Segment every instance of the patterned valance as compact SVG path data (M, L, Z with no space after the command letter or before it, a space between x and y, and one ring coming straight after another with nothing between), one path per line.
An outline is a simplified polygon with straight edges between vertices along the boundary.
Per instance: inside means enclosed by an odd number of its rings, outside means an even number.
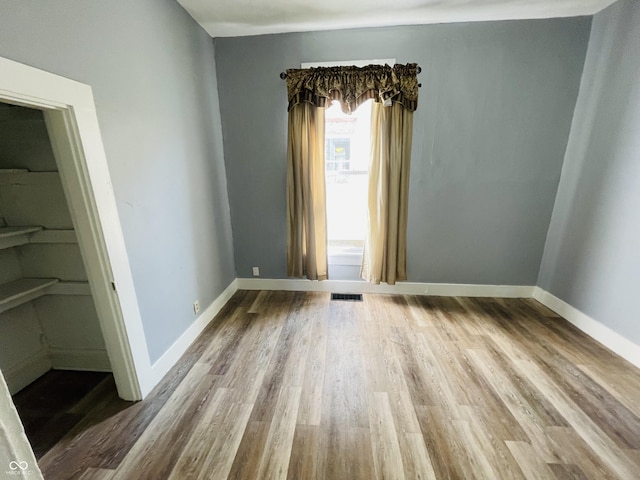
M370 98L389 106L393 103L401 103L407 110L415 111L417 107L418 93L417 64L412 63L404 65L397 64L392 67L388 65L371 65L363 67L348 66L344 67L323 67L303 69L287 69L286 74L288 97L288 111L301 102L307 102L322 108L329 107L332 100L340 100L344 113L351 113L361 104Z

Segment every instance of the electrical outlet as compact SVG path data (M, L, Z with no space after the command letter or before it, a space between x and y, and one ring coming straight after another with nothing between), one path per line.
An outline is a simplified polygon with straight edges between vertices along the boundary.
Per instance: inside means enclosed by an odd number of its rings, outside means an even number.
M252 268L252 272L254 277L258 277L260 276L259 267L256 266Z
M195 300L193 303L193 308L194 314L198 314L200 310L200 305L198 300Z

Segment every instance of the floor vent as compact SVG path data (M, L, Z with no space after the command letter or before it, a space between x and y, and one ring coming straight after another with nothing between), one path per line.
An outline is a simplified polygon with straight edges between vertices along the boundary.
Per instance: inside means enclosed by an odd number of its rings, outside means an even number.
M363 301L363 295L361 294L338 293L332 293L331 296L331 300L346 301Z

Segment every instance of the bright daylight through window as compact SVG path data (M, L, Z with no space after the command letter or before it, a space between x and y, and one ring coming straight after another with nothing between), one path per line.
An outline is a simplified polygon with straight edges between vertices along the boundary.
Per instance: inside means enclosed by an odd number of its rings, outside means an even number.
M359 265L362 254L367 223L367 200L369 157L371 137L371 99L360 106L350 115L343 113L340 104L336 101L325 112L325 163L327 227L329 262L334 264L351 263L347 259L355 260Z

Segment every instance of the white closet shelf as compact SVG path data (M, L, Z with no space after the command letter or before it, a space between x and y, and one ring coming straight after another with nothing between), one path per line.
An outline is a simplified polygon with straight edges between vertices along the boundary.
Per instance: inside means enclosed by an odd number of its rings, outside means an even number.
M26 244L30 242L30 238L33 233L40 231L43 227L35 226L29 227L0 227L0 249L4 249Z
M17 179L22 178L26 175L30 173L28 169L0 169L0 185L6 185L11 184Z
M49 287L59 282L59 279L46 279L24 278L0 285L0 313L28 302L46 294Z
M74 230L44 229L34 233L29 238L29 243L37 244L70 243L78 243L75 232Z
M60 183L60 176L58 171L32 171L25 169L0 169L0 185L26 185L30 186L49 185L53 183Z

